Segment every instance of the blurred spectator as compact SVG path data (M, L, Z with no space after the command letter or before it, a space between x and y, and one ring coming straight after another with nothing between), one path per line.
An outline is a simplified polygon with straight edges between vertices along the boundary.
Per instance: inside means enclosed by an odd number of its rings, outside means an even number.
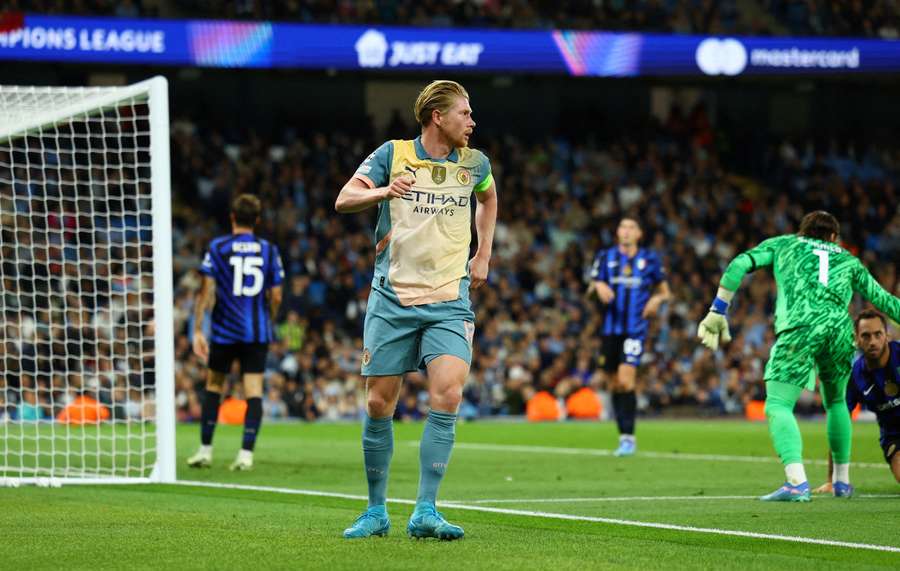
M804 211L824 207L839 216L844 240L889 291L900 292L895 260L900 259L900 151L841 139L779 140L747 151L761 156L755 171L736 173L720 150L735 147L701 104L691 109L673 108L667 120L644 131L602 142L555 137L531 142L511 136L479 142L493 162L502 198L489 285L471 294L477 321L472 369L464 391L463 416L524 415L525 403L539 390L562 400L585 385L604 394L608 379L596 367L601 306L584 296L586 271L598 247L611 244L616 221L627 211L641 219L645 243L663 254L674 298L651 325L654 344L647 348L639 374L640 408L647 414L739 414L749 401L763 397L762 373L771 343L775 287L769 275L760 271L747 280L729 315L735 341L717 354L702 350L694 340L697 320L704 315L724 265L733 255L769 236L794 230ZM375 144L370 138L337 132L300 137L290 130L271 142L253 133L224 133L220 128L175 117L172 127L172 159L176 408L179 421L197 420L205 367L191 351L189 331L200 256L210 237L227 232L226 213L220 209L231 193L256 192L267 206L258 232L280 246L288 276L283 307L266 368L266 411L270 418L345 420L360 417L365 389L358 372L362 349L361 330L374 260L372 212L342 218L333 214L333 196ZM114 173L103 190L116 200L96 201L96 212L78 196L71 168L31 169L0 155L0 362L7 413L18 414L22 393L35 392L38 406L54 417L86 390L117 418L150 418L154 378L151 250L132 241L148 225L146 187L127 184ZM419 419L428 406L423 376L408 374L396 415L402 419Z
M48 417L44 409L37 401L36 393L32 390L24 390L22 393L22 400L18 406L17 415L18 420L25 422L35 422L43 420Z

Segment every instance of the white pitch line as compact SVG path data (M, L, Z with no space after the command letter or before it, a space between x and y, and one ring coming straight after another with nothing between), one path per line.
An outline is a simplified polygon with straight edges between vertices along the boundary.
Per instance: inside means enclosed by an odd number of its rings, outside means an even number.
M687 495L685 496L641 496L554 498L515 498L463 500L445 500L441 502L445 505L456 504L502 504L565 503L621 502L640 501L683 501L706 500L756 500L760 496L752 495L723 495L717 496L695 495ZM900 494L863 494L854 496L854 499L860 498L869 499L900 499Z
M593 456L613 456L613 451L604 449L573 448L544 446L508 445L456 442L453 450L464 449L462 450L512 452ZM694 453L677 453L642 451L637 453L636 458L647 458L681 460L712 461L760 463L775 463L779 462L778 458L753 456L704 454ZM873 463L851 462L853 468L872 468L885 469L886 463ZM812 459L803 461L807 464L828 466L827 460ZM410 446L417 446L418 442L410 440Z
M440 505L447 508L507 515L560 520L576 521L687 532L781 541L896 553L900 553L900 547L851 542L796 536L792 536L713 528L708 528L589 516L582 516L558 513L500 508L495 508L484 506L441 502ZM177 485L290 494L295 495L326 497L366 501L368 496L340 493L287 488L195 481L177 481ZM414 506L415 500L388 499L388 502Z
M511 503L525 504L538 503L570 503L610 502L645 501L701 500L734 500L757 499L759 496L743 495L734 495L730 496L640 496L606 497L562 498L542 498L488 499L466 500L447 500L442 502L446 504L488 504Z

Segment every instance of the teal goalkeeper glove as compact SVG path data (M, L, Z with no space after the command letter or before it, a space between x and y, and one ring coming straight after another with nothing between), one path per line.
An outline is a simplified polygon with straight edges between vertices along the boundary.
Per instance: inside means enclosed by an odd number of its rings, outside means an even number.
M724 314L711 310L699 324L697 336L703 345L714 351L718 349L720 342L727 343L731 341L731 337L727 320Z

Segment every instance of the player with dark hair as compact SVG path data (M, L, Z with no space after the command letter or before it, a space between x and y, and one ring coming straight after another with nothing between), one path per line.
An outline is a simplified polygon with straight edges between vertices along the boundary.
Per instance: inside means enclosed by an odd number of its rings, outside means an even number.
M648 329L648 319L656 315L661 304L670 299L670 291L660 259L656 252L638 246L643 233L637 220L626 216L620 221L616 232L618 244L612 248L601 250L596 256L591 273L593 289L606 308L601 332L602 338L601 366L612 378L612 402L620 437L615 456L629 456L636 452L635 423L636 419L636 372L642 356Z
M726 317L728 307L745 274L771 266L778 290L775 314L775 341L764 374L767 392L765 410L774 446L785 468L786 483L776 491L759 499L766 501L810 501L810 491L802 460L802 439L793 410L803 388L814 389L817 371L827 418L827 432L837 476L834 486L834 496L848 497L853 493L848 477L852 426L845 398L854 353L853 326L848 309L853 293L857 292L896 320L900 318L900 301L882 288L857 258L838 245L840 227L836 218L823 210L806 214L797 233L770 238L733 259L721 279L717 295L708 314L699 325L698 336L704 345L713 350L731 338Z
M891 340L884 315L872 309L866 309L859 314L855 322L856 343L862 354L854 364L846 394L847 408L852 411L859 403L874 412L880 429L880 443L884 456L896 481L900 483L900 420L900 341ZM816 489L814 493L833 493L836 482L848 479L847 474L839 474L829 452L829 481Z
M475 125L467 91L457 82L443 80L432 82L420 92L413 110L422 135L413 140L389 140L367 157L339 193L334 206L339 213L353 213L377 205L375 274L365 316L362 373L366 378L367 407L363 430L363 457L369 492L368 508L343 534L348 539L388 534L390 523L385 505L388 474L393 450L393 416L398 400L404 373L422 369L427 371L430 407L420 445L420 478L416 506L407 526L409 536L451 540L463 537L463 528L446 521L435 509L436 494L448 465L454 442L457 413L472 357L474 318L468 291L483 284L487 278L497 211L497 195L489 161L484 154L467 146ZM478 243L474 256L469 260L473 197L478 201L474 219Z
M213 239L199 269L204 276L194 309L193 350L197 356L208 362L206 389L201 411L201 448L187 460L190 467L210 467L212 462L212 442L226 377L234 361L239 360L247 408L241 449L230 470L250 470L253 465L253 451L262 419L263 374L269 343L274 340L273 321L281 302L284 271L277 247L253 233L261 212L261 203L257 197L243 193L233 201L230 216L233 233ZM210 345L202 331L202 324L205 312L213 303Z

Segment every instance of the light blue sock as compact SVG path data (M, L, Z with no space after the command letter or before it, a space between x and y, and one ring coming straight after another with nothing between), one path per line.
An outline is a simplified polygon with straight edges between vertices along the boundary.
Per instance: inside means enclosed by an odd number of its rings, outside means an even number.
M384 506L386 502L386 492L389 468L393 451L393 426L392 417L374 419L366 415L364 419L362 441L366 474L369 493L369 507L376 506Z
M417 504L426 503L435 503L438 489L447 467L455 439L455 426L457 415L450 413L432 410L428 415L420 445L420 478L417 499Z

